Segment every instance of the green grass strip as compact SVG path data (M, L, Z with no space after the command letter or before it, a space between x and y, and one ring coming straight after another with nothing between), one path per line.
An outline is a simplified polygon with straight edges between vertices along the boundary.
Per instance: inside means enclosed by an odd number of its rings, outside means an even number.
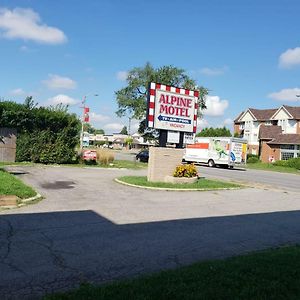
M300 299L300 247L296 246L264 251L224 260L208 261L195 264L170 271L165 271L149 276L142 277L132 280L123 281L101 286L94 286L87 284L83 285L77 290L45 297L44 300L81 300L85 299L102 300L107 299L122 300L126 299L141 300L159 299L182 300L198 299L208 300L212 299L225 300L233 300L238 299L249 300L258 299L273 300Z
M300 171L294 168L281 166L277 166L270 163L263 163L259 162L257 163L249 163L245 166L249 169L252 169L261 170L279 172L284 173L288 173L299 174L300 176Z
M32 197L36 195L36 192L30 187L24 184L21 180L10 174L2 169L0 169L0 195L15 195L22 199Z
M146 176L124 176L117 179L119 180L126 183L145 187L163 188L186 189L209 189L232 188L237 188L241 187L240 185L228 182L219 181L204 179L199 179L196 183L188 184L176 184L160 182L148 182Z

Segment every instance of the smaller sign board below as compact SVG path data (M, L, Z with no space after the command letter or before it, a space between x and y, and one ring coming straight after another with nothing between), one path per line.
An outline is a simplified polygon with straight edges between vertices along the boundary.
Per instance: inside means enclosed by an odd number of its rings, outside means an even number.
M189 133L185 132L184 134L184 138L183 143L186 144L194 144L194 140L195 134L193 133Z
M178 144L179 142L180 137L180 133L177 131L168 131L167 136L167 143L174 143Z

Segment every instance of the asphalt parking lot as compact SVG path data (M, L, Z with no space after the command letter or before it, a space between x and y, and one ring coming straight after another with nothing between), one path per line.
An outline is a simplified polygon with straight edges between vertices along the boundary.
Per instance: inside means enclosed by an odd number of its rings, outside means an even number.
M101 283L189 264L201 260L227 257L262 249L300 242L300 190L269 184L251 187L236 191L232 190L208 192L182 192L146 190L120 185L112 180L116 177L132 174L146 175L146 170L137 171L88 168L41 167L17 167L24 181L32 186L46 198L37 204L0 213L0 299L26 298L31 299L47 293L76 287L82 282ZM299 177L291 177L297 184ZM209 176L217 177L222 175L210 174Z

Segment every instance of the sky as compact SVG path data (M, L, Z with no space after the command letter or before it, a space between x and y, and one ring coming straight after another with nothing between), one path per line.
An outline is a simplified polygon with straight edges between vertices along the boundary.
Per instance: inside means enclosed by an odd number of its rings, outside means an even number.
M81 115L80 101L86 96L86 103L90 108L91 124L96 128L103 128L107 134L119 132L124 126L128 126L128 118L120 118L116 116L117 104L114 92L126 86L126 73L134 67L143 67L148 61L155 67L170 65L181 68L200 85L208 88L207 107L203 119L198 120L198 130L208 126L214 127L225 126L232 130L232 123L239 113L250 107L261 109L279 107L284 104L294 106L300 106L300 98L296 97L300 92L300 1L296 0L226 0L175 0L171 1L163 0L85 0L0 0L0 99L23 102L26 96L31 95L41 105L48 105L60 103L69 104L69 111ZM133 120L131 124L131 134L138 129L138 121Z

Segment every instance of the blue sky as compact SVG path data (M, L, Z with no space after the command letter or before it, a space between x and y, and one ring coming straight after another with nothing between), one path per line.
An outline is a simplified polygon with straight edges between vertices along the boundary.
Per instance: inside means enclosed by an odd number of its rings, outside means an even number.
M115 112L117 108L114 92L125 86L124 76L128 70L149 62L155 66L172 65L185 69L188 74L210 90L210 95L207 100L208 107L203 120L199 121L199 127L227 125L231 129L231 120L248 107L263 108L274 108L283 104L300 105L300 99L295 96L300 93L300 0L256 1L213 0L205 1L188 0L184 1L104 0L64 0L60 1L46 0L0 0L0 68L0 98L22 102L27 95L32 95L36 101L43 105L60 102L70 103L70 111L81 114L78 102L87 94L87 103L91 111L91 123L97 128L103 128L106 133L118 132L124 125L128 125L128 120L116 117ZM135 131L138 122L133 122L131 131Z

